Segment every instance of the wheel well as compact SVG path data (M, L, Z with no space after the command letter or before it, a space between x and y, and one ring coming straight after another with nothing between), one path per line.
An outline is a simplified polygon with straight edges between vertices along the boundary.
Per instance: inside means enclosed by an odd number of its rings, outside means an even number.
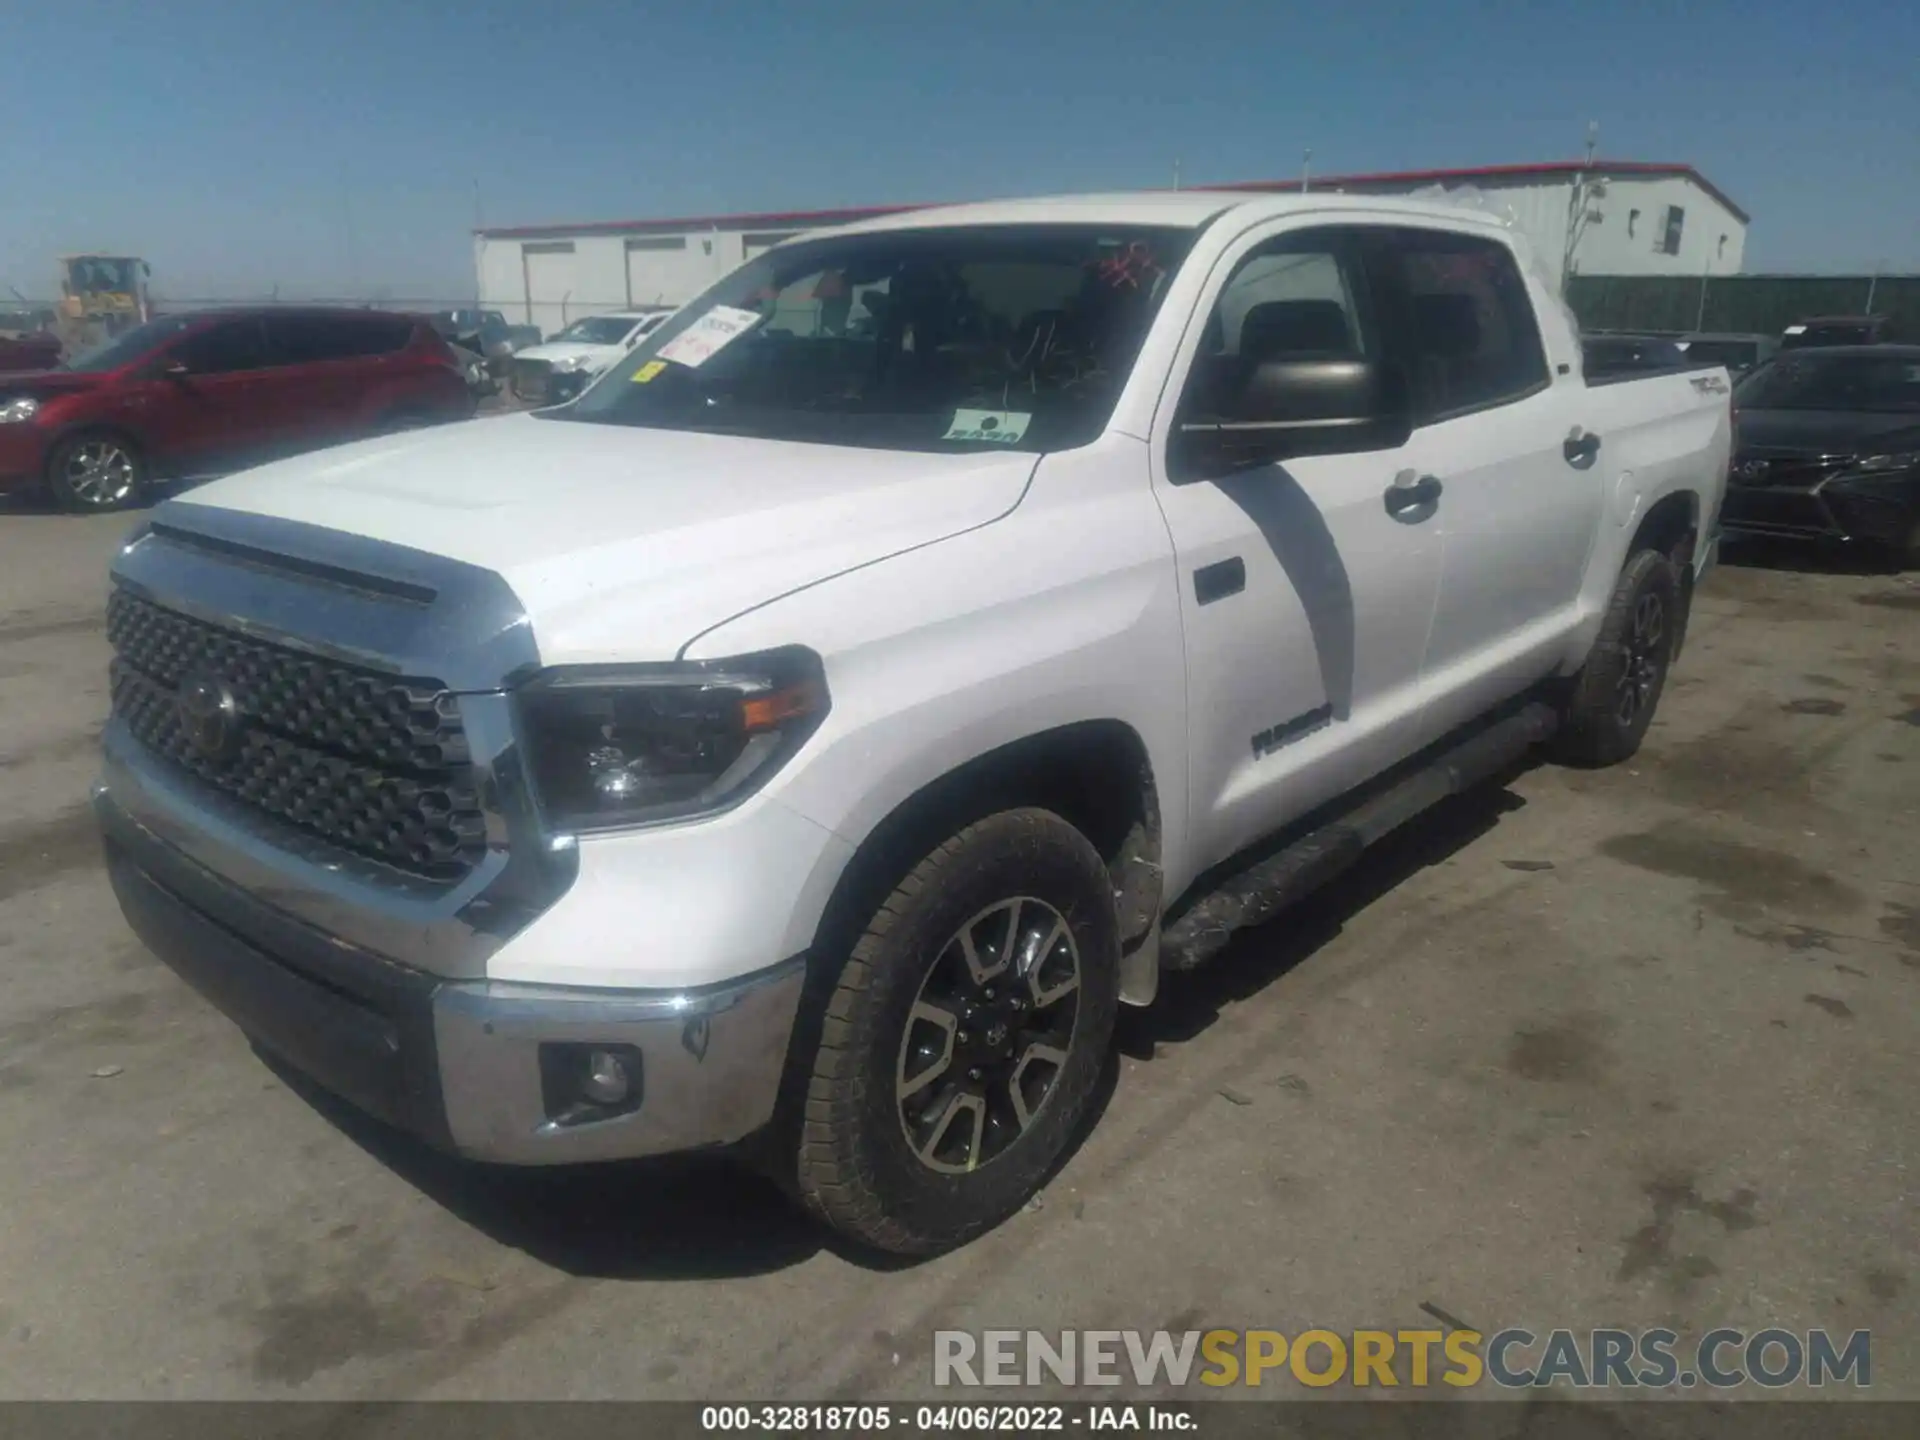
M1694 557L1699 525L1699 497L1690 490L1667 495L1652 507L1639 526L1628 551L1629 556L1644 549L1654 549L1669 556L1675 568L1680 588L1680 615L1676 625L1671 658L1677 660L1683 649L1690 618L1694 580Z
M1681 491L1663 497L1640 522L1628 554L1649 548L1656 549L1670 556L1678 567L1687 568L1691 562L1698 529L1699 499L1692 491Z
M923 787L893 810L864 841L836 887L821 924L822 947L849 943L900 879L937 844L973 821L1006 808L1034 806L1054 811L1082 832L1106 863L1111 874L1123 946L1130 944L1158 922L1161 897L1161 820L1150 762L1139 734L1120 720L1078 722L1031 736L986 753Z

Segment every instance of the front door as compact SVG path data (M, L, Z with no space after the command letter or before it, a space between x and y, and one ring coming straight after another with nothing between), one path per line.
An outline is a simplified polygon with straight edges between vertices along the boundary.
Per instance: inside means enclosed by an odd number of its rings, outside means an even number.
M1418 749L1422 732L1421 666L1439 583L1440 546L1434 506L1388 495L1413 460L1399 448L1303 457L1213 480L1182 476L1167 447L1178 416L1207 402L1202 394L1213 356L1252 360L1380 355L1383 336L1354 226L1281 231L1269 226L1254 230L1225 255L1175 365L1183 379L1177 407L1164 406L1155 424L1155 485L1176 552L1185 625L1192 825L1198 867L1211 865Z
M259 456L266 442L268 429L263 402L263 388L267 373L263 329L259 318L249 317L218 321L188 333L157 358L151 374L140 383L139 406L142 434L158 465L168 474L182 478L211 475L243 466ZM169 364L185 368L169 372Z

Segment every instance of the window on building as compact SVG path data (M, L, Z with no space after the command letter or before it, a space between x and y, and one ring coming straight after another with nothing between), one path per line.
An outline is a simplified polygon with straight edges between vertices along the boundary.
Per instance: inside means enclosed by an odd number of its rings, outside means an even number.
M1680 254L1685 213L1683 207L1670 205L1664 210L1660 235L1656 238L1656 248L1661 254L1676 255Z
M633 237L626 240L625 247L629 252L637 251L677 252L686 250L687 245L686 236L660 236L658 237Z
M1633 238L1636 233L1637 222L1640 215L1640 210L1636 208L1631 208L1628 213L1626 227L1628 237Z

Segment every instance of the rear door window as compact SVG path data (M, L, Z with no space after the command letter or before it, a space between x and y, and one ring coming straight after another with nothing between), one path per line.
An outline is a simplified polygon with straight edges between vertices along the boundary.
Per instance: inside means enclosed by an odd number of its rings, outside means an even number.
M1516 401L1547 387L1550 373L1526 284L1511 250L1498 240L1448 231L1395 228L1373 254L1385 291L1395 298L1419 416L1424 423Z
M267 323L275 365L298 365L355 359L391 353L404 347L411 332L410 323L397 317L383 316L270 316Z

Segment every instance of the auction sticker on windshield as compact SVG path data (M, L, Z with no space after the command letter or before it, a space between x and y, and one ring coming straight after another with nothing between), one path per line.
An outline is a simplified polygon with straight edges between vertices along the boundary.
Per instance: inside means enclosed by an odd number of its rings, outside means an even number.
M666 362L656 359L649 361L638 369L632 377L632 383L646 384L650 382L666 369Z
M763 318L758 312L726 306L716 306L657 352L658 358L696 369L730 343L759 324Z
M1017 412L998 412L970 409L959 409L943 438L947 440L974 441L1015 444L1022 439L1032 418L1030 414Z

